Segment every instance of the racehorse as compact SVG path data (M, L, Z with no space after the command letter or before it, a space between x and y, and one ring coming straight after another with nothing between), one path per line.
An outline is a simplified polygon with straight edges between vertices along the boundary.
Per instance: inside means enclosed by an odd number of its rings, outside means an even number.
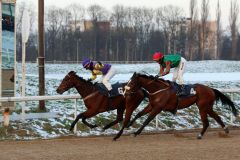
M106 125L103 129L103 130L107 129L123 120L123 113L125 109L125 100L127 99L131 99L133 100L129 100L130 104L128 104L134 108L136 108L146 96L146 94L143 89L139 89L133 94L129 94L125 97L122 95L118 95L110 98L106 95L102 94L97 86L97 85L78 76L75 71L70 71L64 78L61 83L57 89L57 93L61 94L73 87L76 88L76 89L81 96L87 109L85 112L79 114L71 125L70 130L71 132L78 121L80 119L82 119L82 122L86 125L91 128L93 128L97 127L97 125L93 125L88 123L86 120L87 118L91 118L99 113L117 109L117 119L112 122ZM138 97L136 98L132 99L134 98L132 97Z
M132 112L132 108L126 105L126 113L124 121L122 128L119 132L114 138L114 140L120 137L122 133L124 128L131 124L137 118L149 112L148 117L143 124L134 134L135 136L139 135L144 128L156 115L162 111L168 111L174 113L177 111L175 110L186 108L196 103L197 107L198 107L202 123L203 123L203 127L201 131L196 138L201 139L208 127L209 126L208 115L217 121L218 124L224 129L225 133L229 133L227 126L225 126L219 115L213 110L213 105L215 101L221 100L222 103L228 105L234 115L237 116L238 112L235 106L236 106L229 98L222 93L216 89L211 88L207 86L199 84L194 84L192 90L194 94L189 96L181 97L177 96L176 91L171 82L160 79L153 76L144 74L134 73L125 88L127 93L129 92L133 93L140 88L146 89L149 93L149 104L142 112L142 113L137 116L129 123ZM130 103L127 100L126 103Z

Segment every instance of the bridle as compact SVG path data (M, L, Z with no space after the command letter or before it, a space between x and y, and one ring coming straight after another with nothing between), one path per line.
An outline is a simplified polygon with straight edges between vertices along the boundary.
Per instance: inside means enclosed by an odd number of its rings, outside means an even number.
M132 77L128 82L126 86L124 88L125 90L123 95L125 96L126 94L130 95L136 93L139 89L140 88L142 88L140 83L138 82L140 81L135 81L135 88L137 88L136 90L132 90L134 89L130 90L131 88L129 85L132 80ZM151 80L151 81L147 83L147 85L153 82L155 80Z
M64 86L61 88L64 88L65 92L67 87L68 89L72 87L71 84L72 84L71 81L72 83L71 79L72 75L73 74L69 75L69 73L65 76L64 81L64 83L62 85ZM65 79L66 78L68 79Z

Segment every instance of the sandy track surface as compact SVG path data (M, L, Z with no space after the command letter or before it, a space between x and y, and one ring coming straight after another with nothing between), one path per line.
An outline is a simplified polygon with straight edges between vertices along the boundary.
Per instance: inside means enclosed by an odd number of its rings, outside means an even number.
M197 140L196 138L197 132L183 133L178 132L170 133L161 133L146 135L148 134L141 135L137 137L128 136L123 136L117 141L112 141L113 136L105 137L87 137L83 138L79 137L68 137L49 140L16 141L0 141L0 160L159 160L226 160L240 160L240 130L230 130L230 135L225 135L223 131L219 130L208 131L202 140Z

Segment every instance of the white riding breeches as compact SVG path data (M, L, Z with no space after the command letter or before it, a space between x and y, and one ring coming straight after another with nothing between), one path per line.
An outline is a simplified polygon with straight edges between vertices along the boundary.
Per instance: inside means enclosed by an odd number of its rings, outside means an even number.
M99 82L101 83L102 82L110 92L111 88L112 89L111 83L108 81L116 74L116 70L111 66L111 67L108 72L107 74L102 76Z
M172 79L175 83L176 81L177 80L179 81L177 82L181 85L184 83L183 76L185 70L186 62L187 62L182 56L179 64L177 68L176 66L175 70L174 68L173 79Z

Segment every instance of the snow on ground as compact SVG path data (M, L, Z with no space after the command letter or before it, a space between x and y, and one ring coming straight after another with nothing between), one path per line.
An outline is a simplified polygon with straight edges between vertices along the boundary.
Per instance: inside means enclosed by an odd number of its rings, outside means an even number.
M46 101L46 107L51 112L57 112L60 116L59 118L51 119L40 119L26 120L25 122L17 121L11 122L10 130L7 135L2 134L1 139L23 139L46 138L50 138L58 136L71 134L68 130L73 120L74 108L74 102L71 100L58 100L56 101ZM240 88L240 61L196 61L187 63L186 72L184 78L186 83L201 83L216 88ZM158 115L159 126L157 129L161 130L172 129L189 129L202 127L201 121L196 106L192 106L186 109L178 111L178 114L174 116L171 113L163 112ZM46 95L57 95L56 89L65 75L71 70L76 71L78 75L87 79L90 75L89 71L82 68L80 64L46 64L45 68L46 78L45 85L46 87ZM102 113L88 120L89 123L100 125L95 129L89 129L79 121L78 126L77 136L82 136L107 134L116 134L120 127L117 125L108 130L101 132L101 128L108 123L114 120L116 116L116 111ZM147 64L112 64L117 69L118 73L111 81L113 83L118 82L124 82L128 81L134 72L145 73L156 75L159 70L158 64L152 63ZM37 64L29 63L27 67L26 95L38 95L38 71ZM221 105L219 104L214 108L226 124L233 125L240 125L239 119L231 123L231 112ZM132 132L139 128L146 118L145 116L137 120L133 127L125 132ZM27 102L26 105L30 113L35 111L38 105L38 102ZM21 64L18 64L17 95L19 95L19 91L21 78ZM78 100L78 107L77 112L79 113L86 110L82 100ZM155 119L147 126L145 130L155 130ZM142 102L133 114L134 115L146 106L147 102ZM217 123L210 118L210 123L211 127L219 127ZM239 104L240 94L234 94L234 100ZM72 89L63 94L72 94L77 93L75 89ZM13 114L19 113L21 108L20 104L17 104L16 110ZM171 81L172 73L164 77L165 78Z

